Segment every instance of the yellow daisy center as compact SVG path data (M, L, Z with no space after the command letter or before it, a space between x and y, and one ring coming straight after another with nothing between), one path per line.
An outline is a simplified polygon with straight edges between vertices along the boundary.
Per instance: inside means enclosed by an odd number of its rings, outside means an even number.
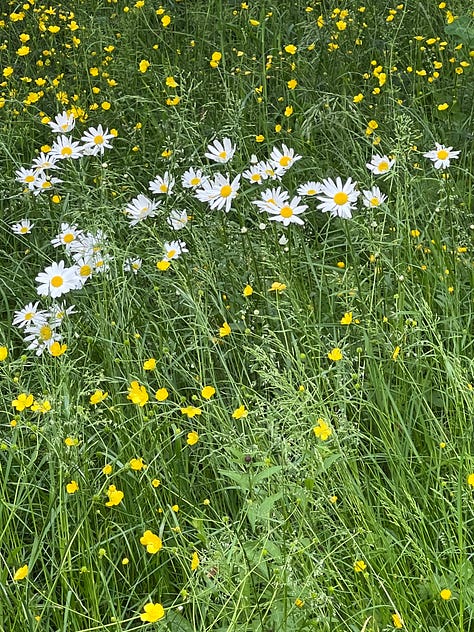
M34 313L33 312L29 312L24 315L24 319L25 321L29 321L34 317Z
M440 160L445 160L449 157L449 153L447 150L443 149L437 152L437 158Z
M378 206L380 203L379 198L375 197L372 197L370 201L371 206Z
M287 167L289 164L291 160L291 157L289 156L282 156L279 161L279 164L283 167Z
M103 136L99 134L94 137L94 142L96 145L100 145L104 143L104 139Z
M314 195L316 194L316 190L314 189L308 189L306 193L308 195Z
M224 185L221 189L220 193L221 197L227 198L232 192L232 187L229 185Z
M61 155L65 156L69 156L72 154L72 150L71 147L67 146L61 149Z
M168 185L164 183L160 185L160 190L162 193L166 193L168 190Z
M20 228L20 233L23 234L24 234L28 232L28 227L24 226Z
M389 168L389 163L386 161L382 161L378 164L377 168L379 172L384 172L388 170Z
M289 206L283 206L280 211L280 215L285 218L289 218L293 215L293 211L291 207Z
M51 285L56 288L60 287L62 286L64 282L62 277L58 275L55 276L51 278Z
M175 249L171 249L173 250L168 251L167 256L170 260L172 258L176 255L176 251Z
M346 193L341 191L336 193L333 198L334 203L339 206L346 204L349 198L347 194Z
M81 266L79 273L80 273L80 276L85 277L91 275L92 269L90 268L92 267L87 264Z
M47 180L43 182L41 186L43 187L41 188L47 189L45 188L50 188L52 185L50 181Z
M227 157L227 152L223 151L218 154L219 158L223 159L224 161Z
M52 336L52 328L47 325L45 325L41 327L40 332L40 339L44 341L50 340Z
M29 175L25 177L25 182L28 183L34 182L35 178L35 176L33 175Z
M190 184L193 186L195 186L199 185L201 180L197 177L195 177L190 180Z
M261 177L261 175L257 173L256 174L252 174L251 179L252 181L256 182L260 181Z
M70 243L75 239L74 234L70 233L68 233L63 236L63 241L66 243Z

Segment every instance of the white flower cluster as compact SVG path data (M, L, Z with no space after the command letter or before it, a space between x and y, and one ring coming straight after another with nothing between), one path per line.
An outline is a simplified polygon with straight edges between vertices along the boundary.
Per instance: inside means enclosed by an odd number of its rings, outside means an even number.
M52 130L57 136L48 153L41 152L34 160L30 168L21 168L16 171L16 180L26 186L26 190L31 191L35 196L49 190L55 185L63 182L57 177L48 171L59 172L61 161L69 159L78 159L87 155L103 155L105 149L113 148L110 142L114 137L107 128L105 131L100 123L97 127L89 127L81 137L82 144L66 134L75 128L75 119L73 115L65 111L56 116L54 121L49 123Z
M89 278L95 274L108 271L111 257L102 251L107 241L106 235L100 230L95 234L81 230L75 225L62 223L58 234L51 240L51 244L55 247L63 246L73 263L69 266L62 260L54 262L37 275L35 280L38 285L37 292L40 297L51 297L54 301L73 290L81 289ZM54 302L52 307L48 310L38 309L39 302L27 304L22 310L15 312L13 324L23 329L25 333L24 341L28 343L27 349L34 349L37 355L41 355L46 349L51 351L55 343L60 343L62 337L58 331L64 317L74 312L74 306L70 307Z

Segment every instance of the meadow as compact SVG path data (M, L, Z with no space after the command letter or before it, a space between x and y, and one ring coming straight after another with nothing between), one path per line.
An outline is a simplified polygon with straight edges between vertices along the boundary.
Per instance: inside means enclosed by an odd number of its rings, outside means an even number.
M1 438L0 447L0 631L73 632L152 630L175 632L390 632L467 632L474 629L474 196L474 8L470 0L409 0L404 3L337 1L138 0L2 1L0 8L0 305Z

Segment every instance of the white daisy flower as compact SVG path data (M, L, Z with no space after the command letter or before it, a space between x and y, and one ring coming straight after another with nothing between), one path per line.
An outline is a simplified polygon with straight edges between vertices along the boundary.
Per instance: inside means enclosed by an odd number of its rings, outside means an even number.
M177 240L178 241L166 242L163 245L165 254L163 258L164 261L170 261L179 257L181 254L189 252L185 242Z
M222 143L217 139L213 141L213 143L208 145L207 152L203 155L208 159L221 164L224 164L230 161L233 157L236 151L236 147L229 138L225 137L222 141Z
M33 185L32 191L33 195L37 196L42 193L51 189L54 185L62 182L62 180L58 178L51 176L47 175L43 172L40 171L38 176Z
M208 181L208 177L203 175L202 170L191 167L182 175L181 181L183 188L191 188L195 189L200 186L206 181Z
M31 231L34 226L35 225L31 223L29 219L24 219L17 223L11 226L12 231L16 234L24 235L27 234L31 233Z
M202 188L195 190L195 195L200 201L208 203L211 209L215 209L219 210L224 209L225 212L229 212L231 207L232 201L237 195L240 185L240 174L237 175L231 183L229 177L218 173L212 181L204 182Z
M317 195L321 190L321 184L317 182L313 181L308 181L298 187L297 191L298 195L311 197Z
M95 267L94 263L91 259L82 257L75 257L76 271L77 288L79 289L83 287L87 280L92 277Z
M136 275L140 269L142 265L142 259L140 258L132 259L134 258L127 258L124 263L123 270L127 272L132 272Z
M48 123L54 133L66 134L74 128L75 124L75 119L72 113L68 114L65 110L60 114L56 115L55 120Z
M84 233L80 232L75 240L70 242L69 251L75 261L77 261L83 258L94 264L95 259L102 256L101 252L105 247L107 243L107 236L103 231L99 230L94 234L88 232Z
M246 178L250 182L256 184L262 184L264 180L266 180L268 176L261 168L260 164L255 164L250 166L250 168L242 172L242 177Z
M140 194L129 203L128 203L125 209L125 212L128 216L130 220L130 225L134 225L148 217L154 217L156 213L155 212L158 207L161 203L160 201L153 201L142 194Z
M39 301L34 304L32 303L27 304L24 308L14 313L12 324L20 328L24 328L28 326L37 326L47 322L47 312L44 310L38 310Z
M189 220L186 210L172 210L166 221L173 230L179 230L185 227Z
M287 168L279 167L269 161L261 161L257 163L257 165L262 173L270 180L280 180L285 173Z
M38 173L36 169L29 169L21 168L15 172L16 177L16 181L25 184L30 190L34 190L35 184L39 177Z
M370 163L366 163L366 167L375 175L381 175L387 173L391 168L396 161L392 159L385 155L382 156L378 155L373 155Z
M36 355L40 356L46 350L55 342L61 342L61 335L57 332L54 331L55 327L52 323L45 323L28 329L24 338L25 342L29 343L27 347L28 350L35 350Z
M323 212L329 212L333 216L337 216L347 220L352 217L351 211L354 209L354 205L360 193L355 188L357 183L353 182L349 177L343 185L341 180L338 176L335 182L330 178L324 179L321 186L321 190L317 197L320 202L317 207Z
M295 195L291 201L287 201L282 205L274 207L269 207L266 209L268 214L270 215L269 220L274 220L283 223L283 226L287 227L291 223L296 223L302 225L304 224L303 220L298 216L305 211L309 207L306 205L299 205L301 198Z
M282 148L281 150L276 147L273 148L271 153L269 163L276 169L282 169L285 171L289 169L296 161L303 157L295 153L294 149L288 147L284 144L282 144Z
M97 128L91 127L85 132L81 138L84 144L82 147L84 154L89 155L95 155L99 154L103 155L105 149L111 149L112 145L108 142L115 137L109 133L108 127L105 131L100 123Z
M158 175L153 180L149 182L149 190L156 194L171 195L172 191L175 184L175 180L168 171L165 171L162 177Z
M66 307L64 303L54 303L51 307L49 311L48 316L49 323L54 329L60 326L65 317L77 312L74 305Z
M53 298L57 298L77 287L77 266L65 267L65 263L62 259L59 263L54 263L50 266L46 267L44 271L38 274L35 280L38 284L37 293L41 296L50 296Z
M374 208L379 206L385 202L388 197L382 193L379 187L374 186L369 190L365 190L362 192L363 198L363 203L365 207L370 208Z
M83 157L83 152L79 142L73 141L72 138L62 135L56 139L51 148L50 152L50 157L60 160L65 159L77 159Z
M436 148L430 151L423 154L424 157L429 158L433 162L436 169L444 169L450 167L450 159L458 159L461 150L455 150L451 147L446 147L443 145L436 142Z
M261 212L265 211L271 213L283 206L289 201L289 193L279 187L267 189L260 194L261 199L252 201L260 210Z
M50 156L50 154L42 152L33 160L32 167L37 171L35 172L40 172L47 169L58 169L59 167L57 164L57 157Z
M72 249L72 243L79 238L82 233L82 231L78 229L76 225L70 225L67 223L61 223L60 231L50 242L54 247L65 246L68 251Z
M104 273L110 270L110 263L113 258L109 255L105 255L105 256L100 253L98 253L93 259L94 272L99 273Z

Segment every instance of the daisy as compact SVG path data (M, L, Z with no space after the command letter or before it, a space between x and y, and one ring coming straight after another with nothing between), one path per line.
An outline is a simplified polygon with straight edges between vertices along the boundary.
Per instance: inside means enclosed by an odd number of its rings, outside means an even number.
M165 253L163 260L166 261L170 261L179 257L181 254L189 252L186 245L184 241L174 241L170 242L164 242L163 246Z
M267 189L261 193L261 199L252 201L252 203L259 207L261 212L265 211L271 213L272 213L277 209L282 207L289 201L289 193L286 191L281 189L281 186L280 187Z
M24 328L28 326L37 326L46 323L47 319L47 312L44 310L38 310L39 301L34 304L30 303L20 310L15 312L12 324L20 328Z
M435 142L436 148L430 151L423 154L424 157L429 158L433 162L436 169L444 169L450 167L450 159L458 159L460 152L459 150L452 151L453 147L446 147L443 145Z
M303 220L297 216L305 211L309 207L306 205L299 205L301 198L296 195L291 201L287 201L282 205L266 209L270 216L268 220L273 220L284 223L282 225L286 227L291 223L296 223L302 225L304 224Z
M58 263L53 262L51 266L46 267L44 271L38 274L35 280L39 285L36 292L41 296L50 296L53 298L57 298L77 287L77 266L66 268L63 259Z
M173 230L179 230L185 227L189 220L186 210L172 210L166 221Z
M76 225L70 225L67 223L61 223L60 232L52 239L50 243L55 247L61 246L65 246L67 251L71 250L73 241L78 239L82 232L82 231L78 229Z
M285 173L287 169L280 166L278 167L273 164L269 161L260 161L257 165L262 173L269 179L274 180L280 180Z
M261 168L260 164L254 164L256 165L251 165L249 169L245 170L241 175L252 183L258 184L262 184L264 180L266 180L268 176Z
M11 226L12 231L16 234L24 235L27 234L31 233L31 231L34 226L35 225L31 223L29 219L24 219L17 223Z
M107 242L107 236L102 230L98 230L95 234L89 232L83 233L80 231L75 240L71 241L70 244L69 249L74 259L82 257L92 259L100 254L100 252L105 246Z
M365 207L370 208L378 207L386 201L387 196L382 193L378 187L374 186L369 190L365 190L362 192L363 196L363 203Z
M390 160L390 158L385 155L382 156L378 155L373 155L370 163L366 163L366 167L375 175L381 175L387 173L391 168L396 160Z
M30 328L26 333L28 334L24 338L25 342L29 343L27 347L28 350L34 350L39 357L45 350L49 349L54 342L61 342L61 335L57 332L54 331L54 326L48 323L47 323Z
M94 272L103 273L107 272L110 268L111 256L109 255L103 255L99 252L93 257L92 263L94 268Z
M314 181L308 181L298 187L297 191L298 195L303 196L314 196L321 192L321 184Z
M281 150L276 147L274 147L270 155L270 164L276 169L282 169L285 171L289 169L296 161L303 157L295 153L294 149L288 147L284 144L282 144L282 148Z
M149 190L156 194L163 194L170 195L173 189L175 182L175 180L167 170L162 177L158 175L153 180L149 182Z
M130 221L130 225L135 225L146 218L155 216L155 212L161 202L151 200L142 194L140 194L129 203L128 203L125 209L125 213L129 216Z
M60 179L55 177L49 176L40 171L38 176L33 185L32 191L33 195L37 196L43 192L47 191L53 187L53 185L61 183L63 181Z
M354 209L354 205L360 193L356 190L356 184L349 177L343 185L340 177L337 177L335 182L330 178L324 179L321 186L321 190L317 197L320 202L317 207L323 212L330 212L332 216L338 216L344 219L348 219L352 217L351 211Z
M64 303L54 303L47 314L48 316L48 321L52 328L56 328L60 326L65 317L78 312L75 310L75 306L73 305L66 307Z
M16 181L20 182L26 185L31 190L33 190L36 182L38 178L38 173L36 169L29 169L21 168L15 172L16 177Z
M103 155L105 149L111 149L112 145L108 142L115 137L109 133L108 127L105 131L100 123L97 128L91 127L84 133L80 140L84 142L82 149L85 155L95 155L99 154Z
M208 181L208 176L203 176L202 169L195 169L191 166L182 176L181 180L183 188L191 188L195 189L200 186L206 181Z
M57 157L49 156L51 155L41 152L39 156L34 159L32 164L32 168L34 168L36 172L40 172L46 169L58 169L57 161Z
M92 277L95 268L94 263L92 260L82 257L75 257L76 271L76 285L77 289L82 288L88 279Z
M213 143L208 145L207 152L203 155L208 159L221 164L224 164L230 161L233 158L236 148L235 144L233 147L231 140L227 137L222 139L222 143L218 140L214 140Z
M132 272L136 275L140 269L142 265L142 259L140 258L135 259L129 258L127 258L124 263L123 270L127 272Z
M75 124L75 119L72 113L68 114L65 110L60 114L56 115L55 120L48 123L54 133L64 134L70 131L74 128Z
M237 175L231 183L229 178L219 173L215 175L214 180L203 183L202 188L195 191L195 195L201 202L208 202L210 208L219 210L224 209L225 212L229 212L231 207L232 201L237 195L238 190L240 186L240 174Z
M50 151L50 157L55 158L59 160L71 158L72 159L77 159L82 157L83 153L82 148L79 143L64 135L60 135L53 144Z

